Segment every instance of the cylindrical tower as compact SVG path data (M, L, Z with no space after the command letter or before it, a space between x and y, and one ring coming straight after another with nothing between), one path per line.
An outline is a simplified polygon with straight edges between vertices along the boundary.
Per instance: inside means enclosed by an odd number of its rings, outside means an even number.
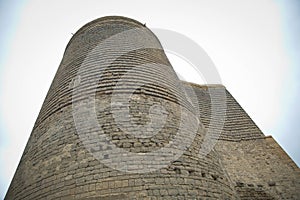
M199 120L194 106L181 85L158 40L151 31L142 24L134 20L122 17L105 17L93 21L82 27L72 38L67 47L62 61L42 107L23 155L5 199L144 199L174 198L185 199L208 197L214 199L226 199L235 197L231 184L219 161L219 157L215 151L211 151L207 156L199 158L198 152L206 130Z

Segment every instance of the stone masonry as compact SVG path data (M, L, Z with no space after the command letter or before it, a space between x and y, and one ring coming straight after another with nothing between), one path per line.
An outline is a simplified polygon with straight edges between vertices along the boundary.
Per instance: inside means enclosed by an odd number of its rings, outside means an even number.
M64 200L75 199L239 199L300 199L300 172L298 167L272 137L264 135L223 85L200 85L184 82L179 80L155 35L142 24L134 20L123 17L112 16L97 19L87 24L77 31L68 44L61 62L39 114L20 162L5 198L7 200L58 199ZM220 100L215 102L218 112L225 111L224 126L219 126L211 123L215 116L212 112L212 97ZM217 141L207 154L199 157L199 150L209 133ZM184 88L194 90L194 101L190 100L185 92ZM225 102L226 110L222 107L220 102Z

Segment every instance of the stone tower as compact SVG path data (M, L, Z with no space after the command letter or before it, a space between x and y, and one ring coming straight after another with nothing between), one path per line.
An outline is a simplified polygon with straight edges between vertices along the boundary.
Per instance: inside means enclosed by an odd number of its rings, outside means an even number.
M67 46L63 58L49 90L5 199L146 199L264 199L299 198L299 169L295 164L272 138L264 135L222 85L204 86L183 82L178 79L158 40L152 32L142 24L134 20L123 17L104 17L90 22L76 32ZM220 111L224 110L222 103L227 107L224 127L220 130L218 126L212 127L211 122L215 116L211 113L212 100L211 95L222 97L221 93L226 96L216 103ZM221 131L217 144L204 155L199 154L199 148L208 134L214 135L214 131Z

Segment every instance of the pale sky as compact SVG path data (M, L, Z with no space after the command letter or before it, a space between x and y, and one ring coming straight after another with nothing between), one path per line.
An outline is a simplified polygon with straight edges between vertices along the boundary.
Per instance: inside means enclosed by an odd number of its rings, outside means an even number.
M223 83L259 127L265 135L272 135L299 166L300 162L299 141L300 132L298 126L300 114L300 107L298 103L300 83L300 70L299 66L300 50L299 42L300 28L300 1L258 0L189 0L180 2L156 0L149 1L133 0L124 1L108 0L99 1L95 0L78 1L74 0L11 0L1 0L0 5L0 117L0 198L4 196L12 178L40 109L63 55L65 48L73 33L85 24L97 18L109 15L121 15L135 19L143 23L147 23L147 27L168 29L181 33L194 41L204 49L216 65ZM192 76L193 72L187 63L174 55L169 55L174 68L188 81L203 83Z

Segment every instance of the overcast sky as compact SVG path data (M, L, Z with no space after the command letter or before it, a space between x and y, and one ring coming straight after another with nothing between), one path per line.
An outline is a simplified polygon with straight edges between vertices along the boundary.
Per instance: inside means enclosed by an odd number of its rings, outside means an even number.
M220 74L223 83L255 122L266 135L272 135L277 141L296 162L300 165L299 138L300 134L299 130L300 106L298 102L300 98L299 90L300 86L300 43L299 39L300 31L300 1L250 0L225 0L221 1L213 0L164 1L160 0L145 1L137 0L118 1L114 0L93 1L59 0L30 0L26 1L6 0L0 0L0 125L0 198L4 196L11 180L49 87L61 60L66 46L72 36L80 27L94 19L109 15L120 15L132 18L144 23L150 28L162 28L176 31L185 35L201 46L213 60ZM187 63L171 55L171 61L177 71L184 68L187 74L182 74L187 80L202 83L189 75L194 72L186 70Z

